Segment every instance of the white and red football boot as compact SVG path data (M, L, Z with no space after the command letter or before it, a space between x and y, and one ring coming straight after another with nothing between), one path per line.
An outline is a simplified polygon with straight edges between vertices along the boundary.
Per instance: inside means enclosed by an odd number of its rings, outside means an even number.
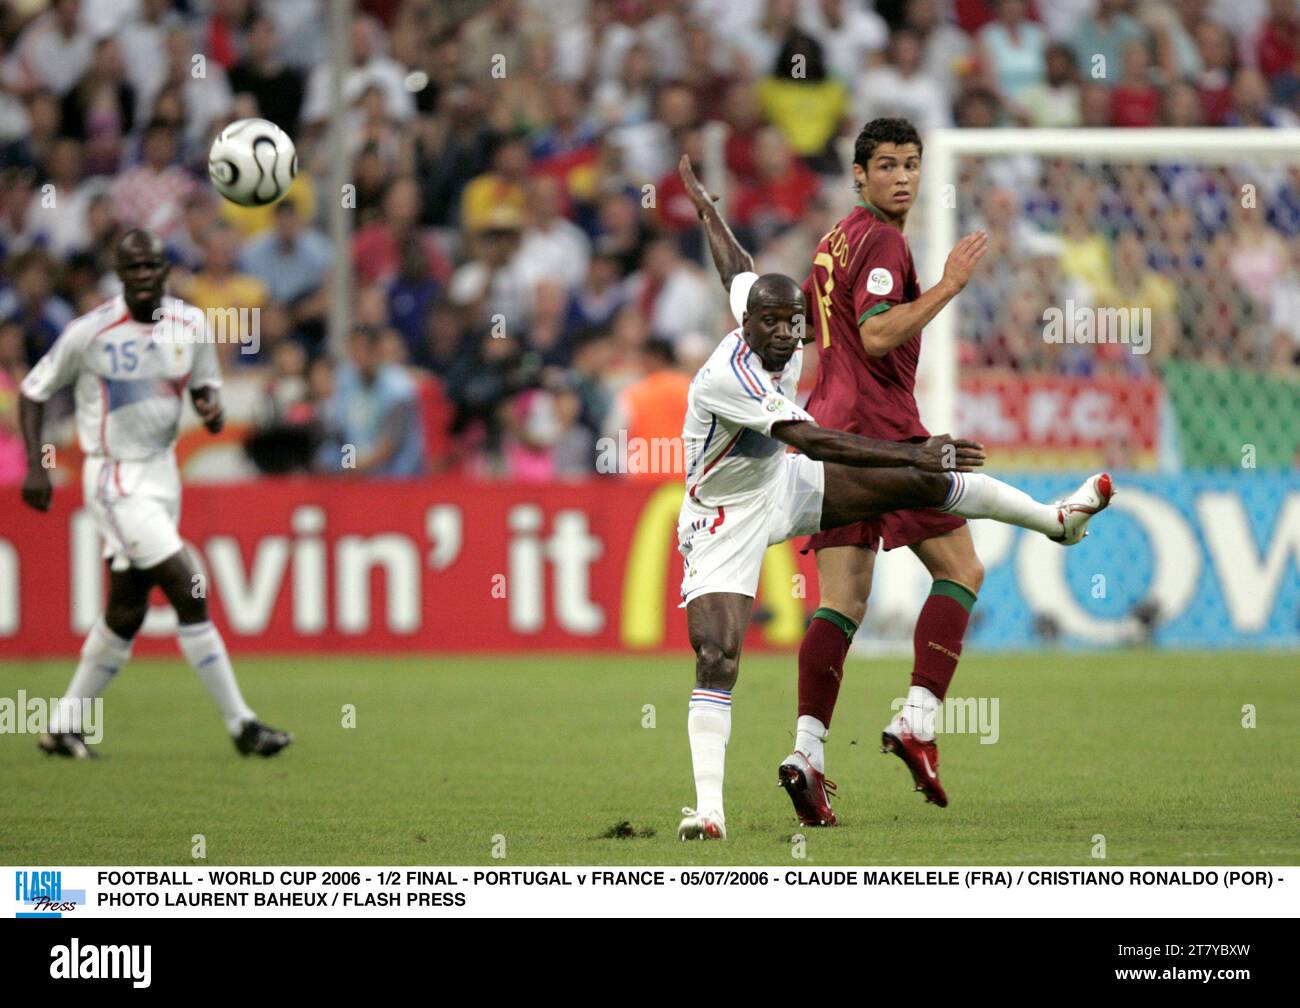
M923 741L913 734L907 718L900 714L882 732L882 752L898 755L913 776L914 790L924 793L926 801L946 808L948 800L938 775L939 753L935 741Z
M1067 546L1077 544L1087 535L1086 527L1091 518L1109 505L1114 493L1113 481L1108 473L1102 472L1089 477L1070 497L1056 503L1063 533L1052 540Z
M695 840L726 839L725 823L720 813L697 813L695 809L684 807L682 811L684 817L679 825L678 836L680 841Z
M778 767L778 784L785 789L791 800L800 823L808 827L837 826L838 821L829 803L829 798L835 794L836 785L815 768L803 752L796 750Z

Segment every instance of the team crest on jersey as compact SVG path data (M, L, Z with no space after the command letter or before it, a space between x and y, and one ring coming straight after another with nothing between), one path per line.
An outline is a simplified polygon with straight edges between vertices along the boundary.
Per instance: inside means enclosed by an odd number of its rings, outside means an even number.
M877 295L887 295L893 288L893 279L891 273L885 268L879 267L871 270L867 280L867 290L871 293Z

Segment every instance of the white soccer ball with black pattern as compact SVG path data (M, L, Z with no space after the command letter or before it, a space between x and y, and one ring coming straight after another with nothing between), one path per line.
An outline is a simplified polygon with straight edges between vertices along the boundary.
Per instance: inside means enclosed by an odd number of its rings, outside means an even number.
M266 119L249 118L232 122L214 140L209 153L209 175L213 185L226 199L243 206L264 206L276 202L289 190L297 171L296 150L292 140L280 127Z

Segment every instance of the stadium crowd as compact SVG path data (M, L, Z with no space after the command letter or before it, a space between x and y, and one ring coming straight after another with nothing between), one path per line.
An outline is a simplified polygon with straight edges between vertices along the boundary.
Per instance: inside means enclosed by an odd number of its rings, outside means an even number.
M1300 108L1300 17L1292 0L996 0L487 0L357 0L345 90L352 186L338 197L353 211L354 330L337 359L325 347L333 249L324 232L332 77L323 0L5 0L0 18L0 483L20 480L24 462L16 427L16 384L70 320L117 293L110 249L124 228L146 226L163 236L173 263L171 290L204 309L258 309L258 353L223 347L226 372L264 387L248 453L264 471L343 470L398 476L451 470L541 480L594 471L600 436L677 437L689 378L725 327L724 304L674 167L681 152L702 158L706 122L724 122L729 218L762 267L804 277L814 244L853 200L843 146L870 117L905 114L921 127L1295 126ZM1084 375L1100 368L1149 374L1171 358L1296 374L1300 348L1300 169L1103 166L1022 158L966 162L960 188L963 223L991 230L994 254L962 303L963 366ZM242 209L220 200L206 182L206 148L224 123L256 114L276 121L296 140L302 169L290 195L272 208ZM1158 322L1150 356L1078 352L1042 341L1042 310L1069 297L1084 305L1152 307Z

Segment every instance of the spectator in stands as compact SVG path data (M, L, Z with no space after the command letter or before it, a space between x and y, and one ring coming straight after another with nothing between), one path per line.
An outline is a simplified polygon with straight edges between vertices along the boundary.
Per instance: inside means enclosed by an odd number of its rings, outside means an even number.
M205 60L202 65L202 75L196 74L196 47L190 34L184 27L176 26L168 32L165 45L166 71L156 93L141 95L141 101L152 119L157 101L170 84L179 90L184 106L184 133L181 139L183 150L206 155L214 126L230 112L232 99L228 78L222 66L214 61Z
M92 197L106 188L106 180L84 182L82 147L79 141L70 137L61 137L51 148L42 185L54 186L29 202L23 230L25 244L43 248L58 260L88 248L87 212Z
M13 286L0 291L0 320L16 323L22 327L27 364L33 367L75 315L70 305L54 292L58 272L52 259L39 250L23 254L9 264L9 272L13 280Z
M308 381L309 358L303 345L290 337L275 343L270 355L271 369L258 404L254 429L245 445L247 453L261 471L269 473L285 473L309 470L324 438L324 429L310 396Z
M1048 46L1045 53L1045 80L1026 89L1023 98L1024 124L1036 128L1069 128L1081 125L1081 94L1077 61L1073 51L1066 45L1055 43Z
M1231 36L1223 26L1207 19L1196 24L1195 36L1201 67L1195 81L1201 99L1203 119L1207 125L1215 126L1224 125L1230 111L1232 102L1231 87L1236 65L1236 57Z
M349 359L339 367L335 380L335 390L328 409L335 426L336 443L318 454L328 471L361 476L412 477L420 474L423 463L423 437L415 385L402 366L389 359L384 333L375 327L355 325L348 342Z
M640 211L639 204L624 192L609 193L599 204L599 233L597 240L607 255L616 256L619 262L621 275L625 277L637 269L641 262L647 245L651 238L651 232Z
M192 273L202 268L205 252L205 244L218 217L218 202L220 198L214 190L200 186L186 201L182 221L165 243L166 251L170 262L181 271Z
M471 231L480 228L496 206L508 205L523 214L526 208L525 184L530 164L528 145L522 136L510 135L500 139L491 155L492 168L490 172L477 176L467 183L462 194L460 219L462 226Z
M146 129L143 142L143 163L117 177L110 189L115 217L125 227L137 227L149 229L166 241L181 224L185 207L197 184L195 179L176 163L177 139L171 127L163 121L152 121Z
M1288 245L1289 254L1286 269L1274 282L1270 294L1270 323L1275 336L1271 362L1283 370L1300 366L1300 242L1293 242ZM4 332L0 329L0 341Z
M525 230L520 255L529 274L540 279L552 279L567 288L580 282L586 272L591 243L584 231L564 216L564 194L561 182L553 175L542 174L529 178L526 188L527 192L528 225Z
M356 233L353 238L352 251L358 282L367 284L389 282L397 275L406 243L411 240L418 245L427 261L430 274L440 282L445 282L449 272L449 265L435 235L419 227L420 197L417 181L409 175L393 179L384 195L382 216Z
M138 11L124 23L117 34L126 76L140 101L159 92L166 74L166 66L157 56L164 51L168 34L172 29L181 25L181 14L173 8L172 0L140 0Z
M853 86L874 55L884 50L890 38L889 28L885 21L870 5L854 3L849 0L815 0L798 5L799 25L802 30L816 39L823 52L828 72L849 87Z
M956 91L956 81L970 71L972 60L972 43L970 37L957 26L944 20L941 13L939 0L908 0L905 10L905 23L919 38L922 48L922 62L926 75L937 83L949 96Z
M350 36L352 64L345 75L343 85L344 101L351 105L371 83L382 88L389 117L400 123L407 123L415 113L414 101L405 84L406 73L402 67L383 52L383 30L374 19L362 13L353 19ZM334 68L328 61L322 61L313 69L307 80L301 115L303 126L319 134L332 109L332 84ZM482 73L490 73L490 65L483 65Z
M1149 45L1148 34L1143 25L1125 11L1125 0L1098 0L1096 12L1080 20L1070 37L1070 44L1080 62L1080 72L1087 78L1107 87L1115 87L1122 80L1125 48L1134 43Z
M1176 81L1169 85L1162 94L1162 115L1160 125L1171 127L1199 127L1204 125L1202 104L1197 89L1188 83Z
M1285 243L1275 230L1269 226L1264 213L1258 206L1242 206L1240 201L1232 204L1234 218L1229 256L1229 272L1234 281L1261 306L1267 305L1273 285L1288 267L1290 258Z
M1089 80L1084 83L1080 92L1081 126L1085 128L1107 128L1111 126L1112 104L1111 89L1103 84Z
M639 444L644 447L644 457L656 459L661 457L660 446L673 445L674 458L682 459L681 429L691 378L677 368L674 346L668 340L652 339L646 342L640 354L640 363L643 376L622 390L616 400L608 425L608 433L617 440L618 430L625 430L628 444ZM659 481L684 477L681 471L660 471L665 467L657 466L631 474L639 478Z
M1270 83L1292 70L1300 56L1300 17L1292 0L1269 0L1267 15L1249 42L1255 66Z
M996 4L997 19L982 27L978 34L979 59L1002 103L1019 110L1028 91L1045 80L1045 57L1048 40L1046 33L1040 25L1028 19L1025 0L999 0Z
M1002 112L1000 102L995 93L985 87L974 87L964 91L958 99L955 106L955 115L956 125L963 128L984 129L999 126Z
M1242 67L1237 73L1232 92L1232 108L1227 117L1224 125L1233 126L1273 128L1294 128L1298 119L1290 111L1272 104L1267 81L1260 71Z
M467 308L474 324L499 330L503 328L525 330L532 315L533 299L537 278L528 271L527 263L519 256L522 240L523 216L507 203L495 209L487 218L485 226L469 235L467 244L471 259L454 272L449 285L450 296L454 303Z
M590 329L607 329L615 316L626 304L627 293L620 281L619 257L610 253L607 246L600 243L591 259L583 280L570 291L567 305L566 330L574 332Z
M256 99L259 115L277 124L292 137L296 136L304 92L304 80L301 72L287 65L282 58L283 49L273 18L263 15L253 19L247 35L247 52L231 69L229 75L230 87L235 94L248 93Z
M294 200L290 195L274 206L274 230L251 241L241 252L240 269L262 279L272 300L289 306L294 323L305 333L313 346L318 344L323 335L328 302L326 284L333 257L332 247L327 237L319 231L305 226Z
M1126 45L1123 50L1123 69L1122 78L1111 91L1111 105L1110 120L1112 125L1117 127L1150 128L1158 125L1161 95L1153 80L1147 44L1143 41L1135 41Z
M427 316L442 290L442 286L432 274L428 258L424 255L417 233L411 233L405 240L401 249L398 271L385 285L388 318L401 336L405 346L406 359L416 362L423 360Z
M768 127L758 135L755 151L757 177L754 184L745 187L736 195L733 221L748 232L751 244L762 245L799 221L818 191L820 184L818 177L800 161L794 157L781 133L773 127Z
M39 88L47 89L60 98L74 87L89 67L93 57L94 41L80 23L81 0L53 0L48 10L30 21L20 34L4 67L4 82L17 93L26 95Z
M758 96L765 115L784 135L793 152L823 174L837 174L841 168L833 144L849 105L849 92L842 81L827 74L822 48L814 37L796 29L789 33L780 51L773 72L759 81Z
M418 179L422 194L422 223L436 227L454 227L460 224L461 195L471 181L489 171L490 153L497 136L483 119L485 104L482 92L457 84L447 90L441 103L442 119L422 116L406 136L408 143L403 159ZM526 156L526 150L521 144L520 152Z
M251 365L263 359L253 337L258 312L269 302L266 282L256 276L237 270L241 245L238 233L225 222L217 222L206 240L203 267L187 280L181 278L174 282L178 295L204 311L210 320L209 327L225 327L213 334L223 366Z
M922 62L922 52L919 36L907 29L898 29L889 38L887 62L859 76L855 97L855 112L858 120L864 123L879 117L901 117L910 119L923 134L932 129L951 126L951 105L948 95L937 81L928 75Z
M61 105L61 129L63 134L84 143L87 174L108 176L118 169L122 154L123 137L131 131L135 116L136 94L126 79L118 43L110 37L97 40L91 66L78 83L64 95Z
M694 23L687 27L685 33L685 69L677 80L692 91L696 109L702 121L721 119L726 94L736 78L737 66L730 47L722 43L704 23ZM647 118L653 105L648 101L645 110Z
M460 309L445 297L441 297L431 305L426 317L426 325L423 348L412 352L412 361L428 369L445 383L448 376L457 362L472 355L471 340Z
M667 239L655 239L646 249L643 268L629 280L630 303L636 305L642 318L648 320L651 335L671 341L688 332L713 329L719 318L719 302L713 284L708 281L700 268L682 258L674 243Z

